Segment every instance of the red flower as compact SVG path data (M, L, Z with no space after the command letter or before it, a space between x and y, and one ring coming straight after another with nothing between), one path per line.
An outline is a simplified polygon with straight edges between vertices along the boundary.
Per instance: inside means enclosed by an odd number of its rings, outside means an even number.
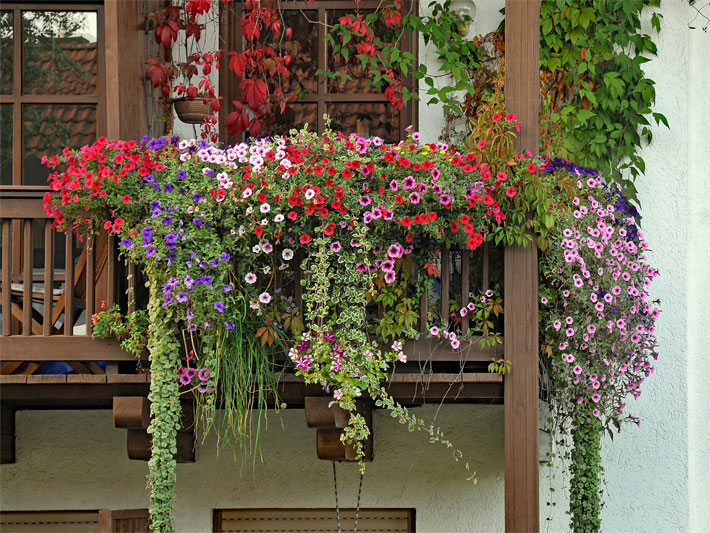
M532 162L527 166L528 170L531 174L536 172L537 168L535 164Z
M401 222L405 227L409 227L411 225L412 221L410 217L406 216L402 218Z
M506 195L511 198L515 196L517 192L515 188L511 186L506 189Z
M131 199L129 195L127 194L122 197L122 200L125 205L126 204L130 203Z
M300 243L304 245L309 243L311 239L311 238L308 234L304 234L300 236Z
M290 211L288 214L288 218L291 220L295 220L297 217L298 216L296 212L294 211Z
M351 170L346 168L347 169L343 169L342 174L343 178L347 178L346 179L350 178L352 174Z
M436 221L437 219L437 213L433 211L429 213L429 220L432 221Z
M450 225L450 228L453 233L457 233L459 228L458 222L455 220L453 220Z
M257 225L254 230L255 235L258 236L262 236L263 234L263 229L261 226Z

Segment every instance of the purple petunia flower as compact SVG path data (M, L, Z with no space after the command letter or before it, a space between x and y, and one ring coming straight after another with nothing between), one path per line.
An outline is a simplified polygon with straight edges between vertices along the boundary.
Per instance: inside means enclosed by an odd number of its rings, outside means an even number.
M208 381L211 377L211 373L209 369L207 368L201 368L198 373L198 377L200 381Z
M214 303L214 309L221 313L224 312L225 307L223 302L221 301L217 301L215 302Z
M133 245L133 243L131 239L129 238L125 238L120 240L121 245L128 249L131 249Z
M303 340L298 343L296 349L297 347L298 352L300 353L307 352L310 347L310 342L305 340Z
M297 358L294 362L296 367L300 370L305 372L309 371L313 360L311 356L305 355L307 356L302 356Z
M236 329L234 328L236 327L234 321L229 320L225 322L225 328L228 330Z

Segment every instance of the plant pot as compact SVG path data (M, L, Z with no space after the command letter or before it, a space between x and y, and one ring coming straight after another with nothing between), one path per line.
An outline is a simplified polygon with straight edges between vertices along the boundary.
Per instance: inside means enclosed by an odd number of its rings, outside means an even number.
M205 116L210 113L210 109L209 104L204 104L201 98L193 100L185 98L173 101L175 111L178 117L182 122L192 124L199 124L203 122Z

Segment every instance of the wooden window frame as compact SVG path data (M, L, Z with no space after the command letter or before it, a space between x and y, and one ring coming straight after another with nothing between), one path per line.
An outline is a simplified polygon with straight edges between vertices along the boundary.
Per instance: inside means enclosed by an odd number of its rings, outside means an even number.
M29 186L23 184L23 142L22 107L28 104L52 105L61 104L79 104L96 105L97 127L97 136L103 135L106 130L105 38L104 17L104 4L99 0L89 2L75 2L59 3L14 1L16 2L2 2L1 11L13 11L13 86L11 95L0 95L0 105L9 104L13 106L12 184L0 186L4 190L16 188L42 190L46 190L49 186ZM97 95L24 94L23 95L22 80L22 11L75 11L96 12L97 20L97 44L98 54L97 77Z
M283 516L289 513L295 512L299 513L328 514L328 520L336 523L336 508L319 508L311 507L299 508L287 507L285 508L227 508L213 509L213 520L212 533L222 533L223 529L224 513L260 513L267 516L271 515L275 517ZM375 514L384 512L398 512L407 514L407 525L408 533L416 533L416 508L402 508L384 507L380 508L372 507L360 508L360 517L363 521L367 520L367 514L371 513ZM353 517L356 512L356 508L340 508L340 514L342 517L347 516ZM324 518L319 516L314 516L313 519L319 520ZM359 529L363 522L359 522Z
M327 77L319 75L317 94L308 94L294 103L317 103L317 121L315 125L318 132L323 132L325 124L323 117L329 104L346 103L382 103L389 106L389 100L381 93L338 93L332 94L327 92ZM279 9L291 11L317 11L319 24L317 41L319 44L317 68L325 70L327 49L325 24L328 11L351 8L352 4L351 0L318 0L305 6L296 2L284 2L279 4ZM227 64L227 51L244 52L244 43L239 22L244 9L242 3L220 12L220 39L222 44L223 66ZM243 141L243 134L228 135L224 121L231 108L231 100L239 97L240 93L238 86L240 80L225 68L220 72L219 87L219 94L224 96L224 102L220 111L220 137L231 143ZM418 122L418 100L412 98L399 113L399 139L406 138L406 128L411 125L417 130ZM418 32L403 35L401 50L411 52L418 60ZM374 10L382 7L380 0L362 0L357 7L362 10ZM401 78L414 94L418 94L418 81L411 73ZM417 0L405 0L403 11L418 11Z

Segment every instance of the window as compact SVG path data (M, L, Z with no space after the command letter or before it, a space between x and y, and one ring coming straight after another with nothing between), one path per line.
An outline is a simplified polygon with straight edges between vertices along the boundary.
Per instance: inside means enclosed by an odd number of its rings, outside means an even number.
M341 55L333 56L330 45L325 41L327 28L337 23L341 16L353 13L352 0L317 0L311 3L283 2L279 4L283 19L283 25L292 29L291 40L282 42L280 46L293 57L289 69L291 75L284 83L284 92L296 92L299 96L296 101L289 103L283 113L277 113L273 123L267 126L266 135L284 134L293 128L301 128L307 122L311 129L322 132L325 126L323 115L327 113L331 118L333 130L349 133L356 132L365 136L378 136L390 142L395 142L406 136L405 129L410 125L416 125L416 101L409 101L401 112L391 108L388 98L378 89L366 85L368 73L363 73L354 52L346 62ZM229 49L242 51L244 44L241 34L242 3L234 4L234 8L223 13L223 39ZM222 72L221 94L225 95L225 114L232 110L232 101L238 93L239 79L225 68ZM399 44L400 50L415 53L416 39L405 32ZM379 1L363 0L359 4L360 11L364 16L383 6ZM316 77L318 69L350 75L351 79ZM372 28L375 34L385 40L391 31L381 24ZM278 44L270 32L262 32L261 40L272 45ZM403 78L408 87L414 87L414 77L408 76ZM414 8L411 1L404 4L404 12ZM238 138L229 138L234 143Z
M98 513L94 511L30 511L26 512L0 512L0 530L4 533L18 533L23 532L44 533L73 532L71 533L94 532L98 531Z
M269 532L320 533L338 531L336 509L322 509L235 509L214 511L213 533ZM360 509L357 527L357 531L364 533L386 532L414 533L415 529L414 509L371 509ZM355 509L340 509L341 528L344 532L354 530Z
M60 3L49 8L46 4L18 3L2 3L0 14L0 185L23 185L44 186L50 171L40 163L43 155L56 153L66 146L79 147L95 140L99 131L104 131L103 117L104 85L101 81L103 77L103 48L98 44L103 42L103 9L101 5L82 4L65 10Z

